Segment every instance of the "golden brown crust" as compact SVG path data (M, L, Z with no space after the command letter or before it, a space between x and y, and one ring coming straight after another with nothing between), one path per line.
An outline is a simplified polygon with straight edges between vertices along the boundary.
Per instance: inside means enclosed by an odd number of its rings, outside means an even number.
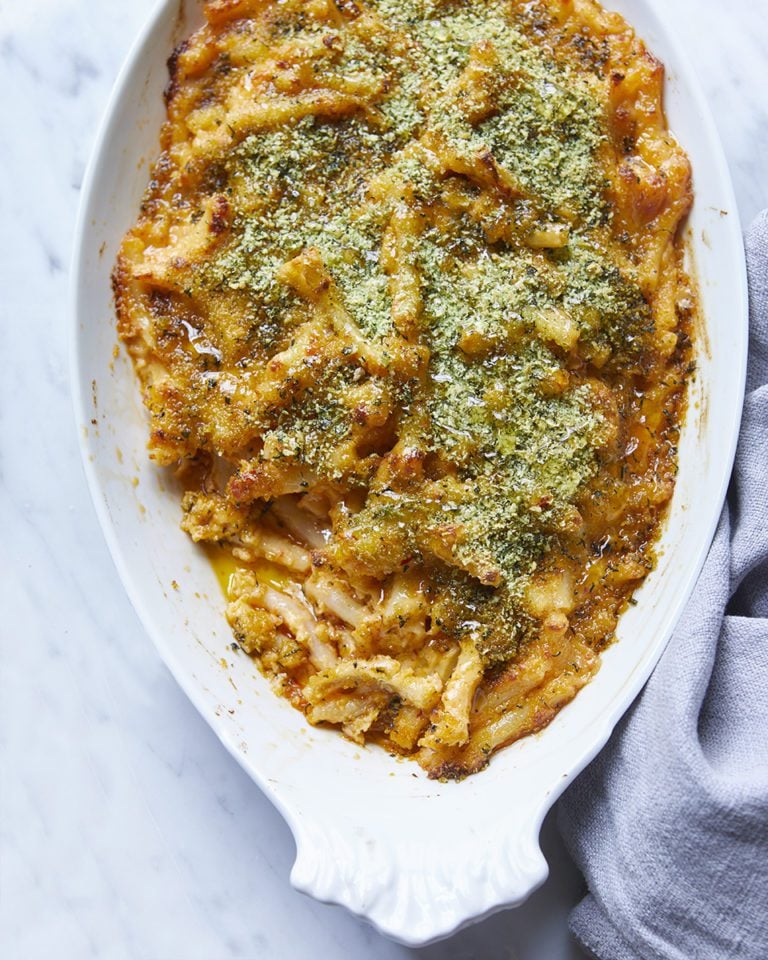
M415 756L432 777L461 777L481 769L495 750L546 725L593 675L622 611L653 564L653 545L674 487L677 436L684 411L694 297L685 273L679 228L692 198L689 161L667 129L663 108L663 68L623 20L591 0L283 0L207 0L206 25L172 52L161 148L137 223L125 238L113 275L118 330L133 358L151 420L149 454L161 465L186 464L183 526L195 540L216 545L230 576L228 618L241 645L312 722L338 724L347 736Z

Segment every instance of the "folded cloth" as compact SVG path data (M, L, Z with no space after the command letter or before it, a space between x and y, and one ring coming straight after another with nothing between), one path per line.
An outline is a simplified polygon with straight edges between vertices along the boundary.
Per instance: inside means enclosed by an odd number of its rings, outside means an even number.
M700 580L673 637L648 684L603 751L566 792L559 805L559 830L586 879L589 893L571 915L571 930L584 949L605 960L768 960L768 210L754 224L746 237L750 292L750 352L746 400L739 445L728 500Z

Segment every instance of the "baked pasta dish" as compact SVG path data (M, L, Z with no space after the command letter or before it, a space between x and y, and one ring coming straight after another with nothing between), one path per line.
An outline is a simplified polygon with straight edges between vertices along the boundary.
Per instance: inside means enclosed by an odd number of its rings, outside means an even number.
M432 778L460 778L484 768L494 750L544 727L593 675L624 609L654 563L654 545L675 483L677 438L685 406L694 297L684 270L681 225L691 202L690 163L667 129L662 102L663 68L621 17L590 0L208 0L202 26L172 55L160 151L136 224L124 239L113 275L119 332L133 359L151 421L149 455L179 478L183 529L208 551L226 584L226 615L237 643L312 724L337 726L347 737L415 758Z

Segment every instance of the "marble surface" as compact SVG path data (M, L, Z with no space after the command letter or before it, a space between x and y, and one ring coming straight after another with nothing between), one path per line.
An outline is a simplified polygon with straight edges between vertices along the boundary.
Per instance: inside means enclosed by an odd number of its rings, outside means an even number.
M7 357L0 385L0 957L10 960L99 958L105 960L227 960L363 956L376 959L574 960L581 955L567 940L566 911L581 893L581 880L563 852L551 823L545 824L544 849L554 866L551 878L525 907L496 916L442 944L414 952L391 943L337 908L319 905L294 892L287 883L294 845L286 825L215 739L163 667L123 593L97 525L79 463L67 372L67 273L79 189L94 133L119 65L153 2L149 0L0 0L0 318ZM768 133L766 0L730 0L726 19L721 0L658 0L694 58L725 143L744 221L768 203Z

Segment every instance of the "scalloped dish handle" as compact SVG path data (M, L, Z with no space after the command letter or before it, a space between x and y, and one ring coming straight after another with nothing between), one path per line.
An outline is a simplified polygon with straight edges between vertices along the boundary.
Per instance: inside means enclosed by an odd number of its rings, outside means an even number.
M487 833L469 826L459 836L445 824L442 828L435 819L430 826L420 817L425 832L420 838L413 824L403 824L400 838L392 842L393 832L383 827L377 836L370 828L351 821L290 818L298 853L289 878L295 889L321 901L340 905L369 921L382 934L408 946L421 946L448 936L465 925L503 909L519 905L548 878L548 867L539 845L539 835L542 810L521 819L515 810L513 829L502 823L492 845Z

